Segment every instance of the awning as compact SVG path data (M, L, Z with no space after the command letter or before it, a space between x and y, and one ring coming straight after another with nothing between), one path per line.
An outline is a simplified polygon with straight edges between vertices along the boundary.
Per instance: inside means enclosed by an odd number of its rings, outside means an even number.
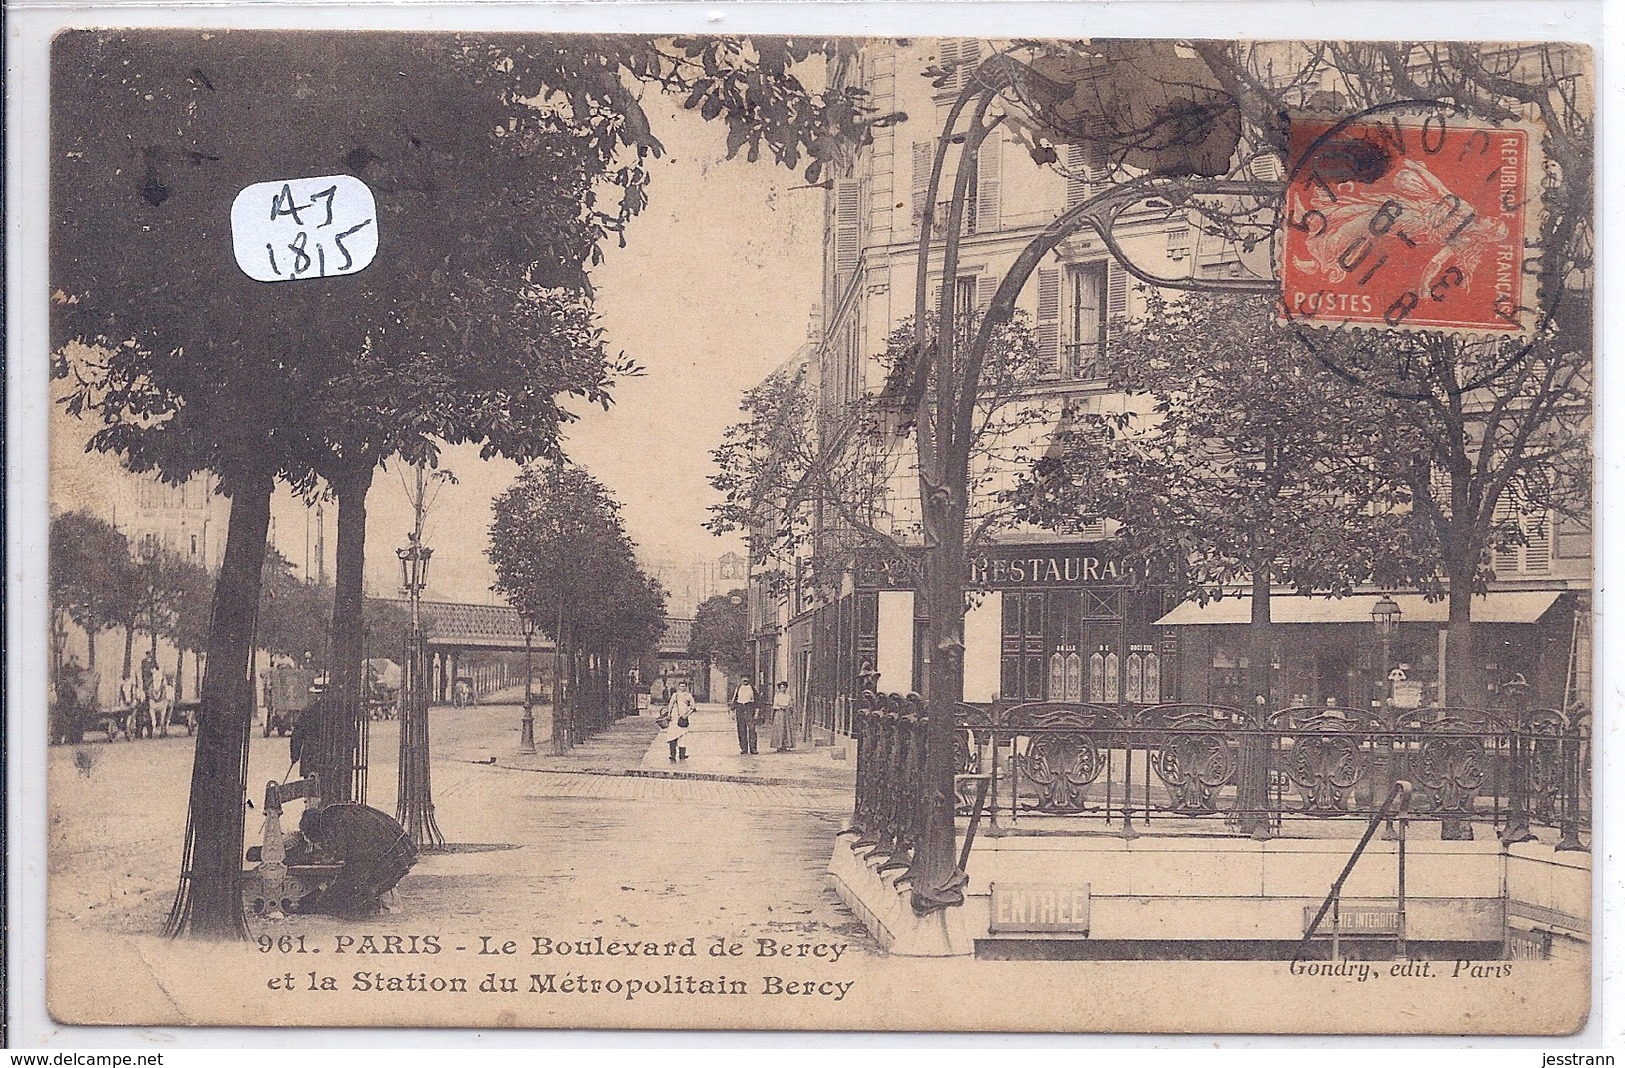
M1275 593L1271 598L1271 622L1281 624L1371 623L1371 610L1382 594L1361 594L1335 598ZM1471 618L1476 623L1525 624L1537 622L1559 597L1561 591L1500 591L1479 595L1473 599ZM1204 605L1188 600L1156 621L1157 626L1246 624L1250 621L1251 596L1224 597ZM1448 603L1443 600L1429 602L1421 593L1398 593L1387 595L1400 606L1401 623L1447 623Z

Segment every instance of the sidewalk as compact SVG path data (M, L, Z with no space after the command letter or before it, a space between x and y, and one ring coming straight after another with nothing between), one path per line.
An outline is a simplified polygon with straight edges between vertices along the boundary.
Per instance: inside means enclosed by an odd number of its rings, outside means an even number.
M608 775L620 775L638 765L658 731L650 715L623 718L559 756L553 752L551 705L537 704L533 710L536 754L519 753L520 726L523 713L521 705L484 704L454 712L436 708L437 715L455 715L466 729L461 732L467 740L449 750L449 755L461 761L526 770Z
M856 775L852 762L834 759L831 748L799 740L797 750L776 754L768 743L768 727L760 728L759 754L740 754L734 714L725 705L699 704L685 740L688 759L677 763L670 762L668 744L657 736L643 754L638 770L650 775L675 775L687 778L711 778L726 781L766 782L789 785L850 786Z
M686 740L688 759L677 764L668 760L669 750L651 713L622 719L560 756L552 752L550 706L539 705L534 708L536 755L518 753L519 725L523 710L518 705L483 705L456 713L463 720L479 718L487 722L468 733L481 741L452 748L448 756L462 761L528 771L719 781L851 790L856 776L852 761L834 759L831 748L800 741L795 751L779 754L764 744L759 755L740 755L733 713L723 705L699 704Z

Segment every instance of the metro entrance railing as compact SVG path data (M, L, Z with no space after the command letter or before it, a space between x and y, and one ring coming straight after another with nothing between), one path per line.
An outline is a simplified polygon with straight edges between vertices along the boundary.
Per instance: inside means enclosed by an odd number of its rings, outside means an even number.
M1415 824L1435 822L1443 839L1466 839L1487 824L1506 842L1529 840L1535 825L1558 830L1557 849L1589 848L1592 718L1585 710L1440 708L1380 710L1292 707L1261 715L1219 705L1171 704L1132 709L1073 703L1029 703L1007 706L959 705L954 729L959 810L973 828L985 817L993 834L1042 818L1047 826L1133 835L1147 832L1328 835L1339 821L1368 822L1401 779L1415 786L1407 817ZM912 853L925 754L927 711L918 695L864 694L852 718L857 743L856 790L851 832L902 868Z

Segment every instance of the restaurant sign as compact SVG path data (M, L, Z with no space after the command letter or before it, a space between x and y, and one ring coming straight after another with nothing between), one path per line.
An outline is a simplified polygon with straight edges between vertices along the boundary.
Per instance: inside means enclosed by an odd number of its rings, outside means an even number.
M966 586L975 589L1027 589L1138 585L1139 577L1128 563L1120 559L1112 542L1038 546L1008 545L994 547L969 557ZM914 589L918 560L906 561L896 557L866 554L859 559L855 570L858 589Z
M991 885L991 910L989 930L995 933L1079 933L1087 935L1089 931L1090 899L1090 885L1002 884L994 881Z

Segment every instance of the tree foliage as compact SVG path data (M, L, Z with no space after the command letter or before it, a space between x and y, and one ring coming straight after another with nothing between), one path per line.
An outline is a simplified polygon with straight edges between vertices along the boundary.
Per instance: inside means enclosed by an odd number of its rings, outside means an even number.
M740 407L746 418L728 428L712 456L717 469L710 481L724 499L712 507L708 528L719 534L746 531L752 562L783 581L801 561L804 580L832 590L860 552L890 553L912 569L919 561L907 553L922 540L911 439L917 431L915 405L910 389L915 333L912 320L905 320L888 336L886 349L873 358L883 372L882 385L836 406L827 402L802 362L781 367L744 395ZM1030 456L1034 430L1049 418L1045 405L1031 391L1042 378L1036 338L1019 318L1000 328L974 414L975 462L967 484L973 504L971 538L974 545L1013 519L1011 507L994 488ZM961 316L957 332L967 341L980 325L978 313Z
M1108 384L1127 398L1114 410L1077 417L1010 496L1025 519L1050 529L1068 530L1109 518L1128 554L1200 601L1216 598L1258 573L1307 593L1340 595L1371 579L1403 580L1432 544L1424 528L1418 548L1413 523L1393 507L1404 502L1404 492L1374 469L1373 446L1390 414L1382 398L1323 367L1300 359L1295 339L1274 321L1272 306L1262 298L1215 300L1194 297L1171 302L1153 294L1144 319L1113 345Z
M256 645L274 654L290 657L297 663L302 663L307 655L317 665L326 666L332 597L331 586L301 577L292 561L275 549L266 552L262 585L262 599L257 618Z
M552 637L567 662L561 676L567 695L554 715L556 744L570 744L582 733L607 725L629 699L628 674L631 664L656 643L665 626L665 593L658 582L642 570L621 519L619 505L605 487L584 470L561 462L527 467L511 487L495 500L488 555L498 575L492 589L504 595L524 618Z
M530 466L495 502L488 553L498 577L492 588L506 596L519 612L558 641L564 624L607 632L617 594L625 594L641 575L620 515L620 507L608 490L583 469L563 463Z
M105 520L85 511L68 511L55 516L51 521L48 544L48 594L52 612L64 615L85 631L91 642L89 664L94 667L94 637L129 615L129 606L123 603L133 588L127 577L132 564L128 539Z
M689 648L691 652L709 657L713 663L734 679L752 674L754 667L754 658L748 638L748 590L736 589L725 594L711 597L698 606L691 630Z

